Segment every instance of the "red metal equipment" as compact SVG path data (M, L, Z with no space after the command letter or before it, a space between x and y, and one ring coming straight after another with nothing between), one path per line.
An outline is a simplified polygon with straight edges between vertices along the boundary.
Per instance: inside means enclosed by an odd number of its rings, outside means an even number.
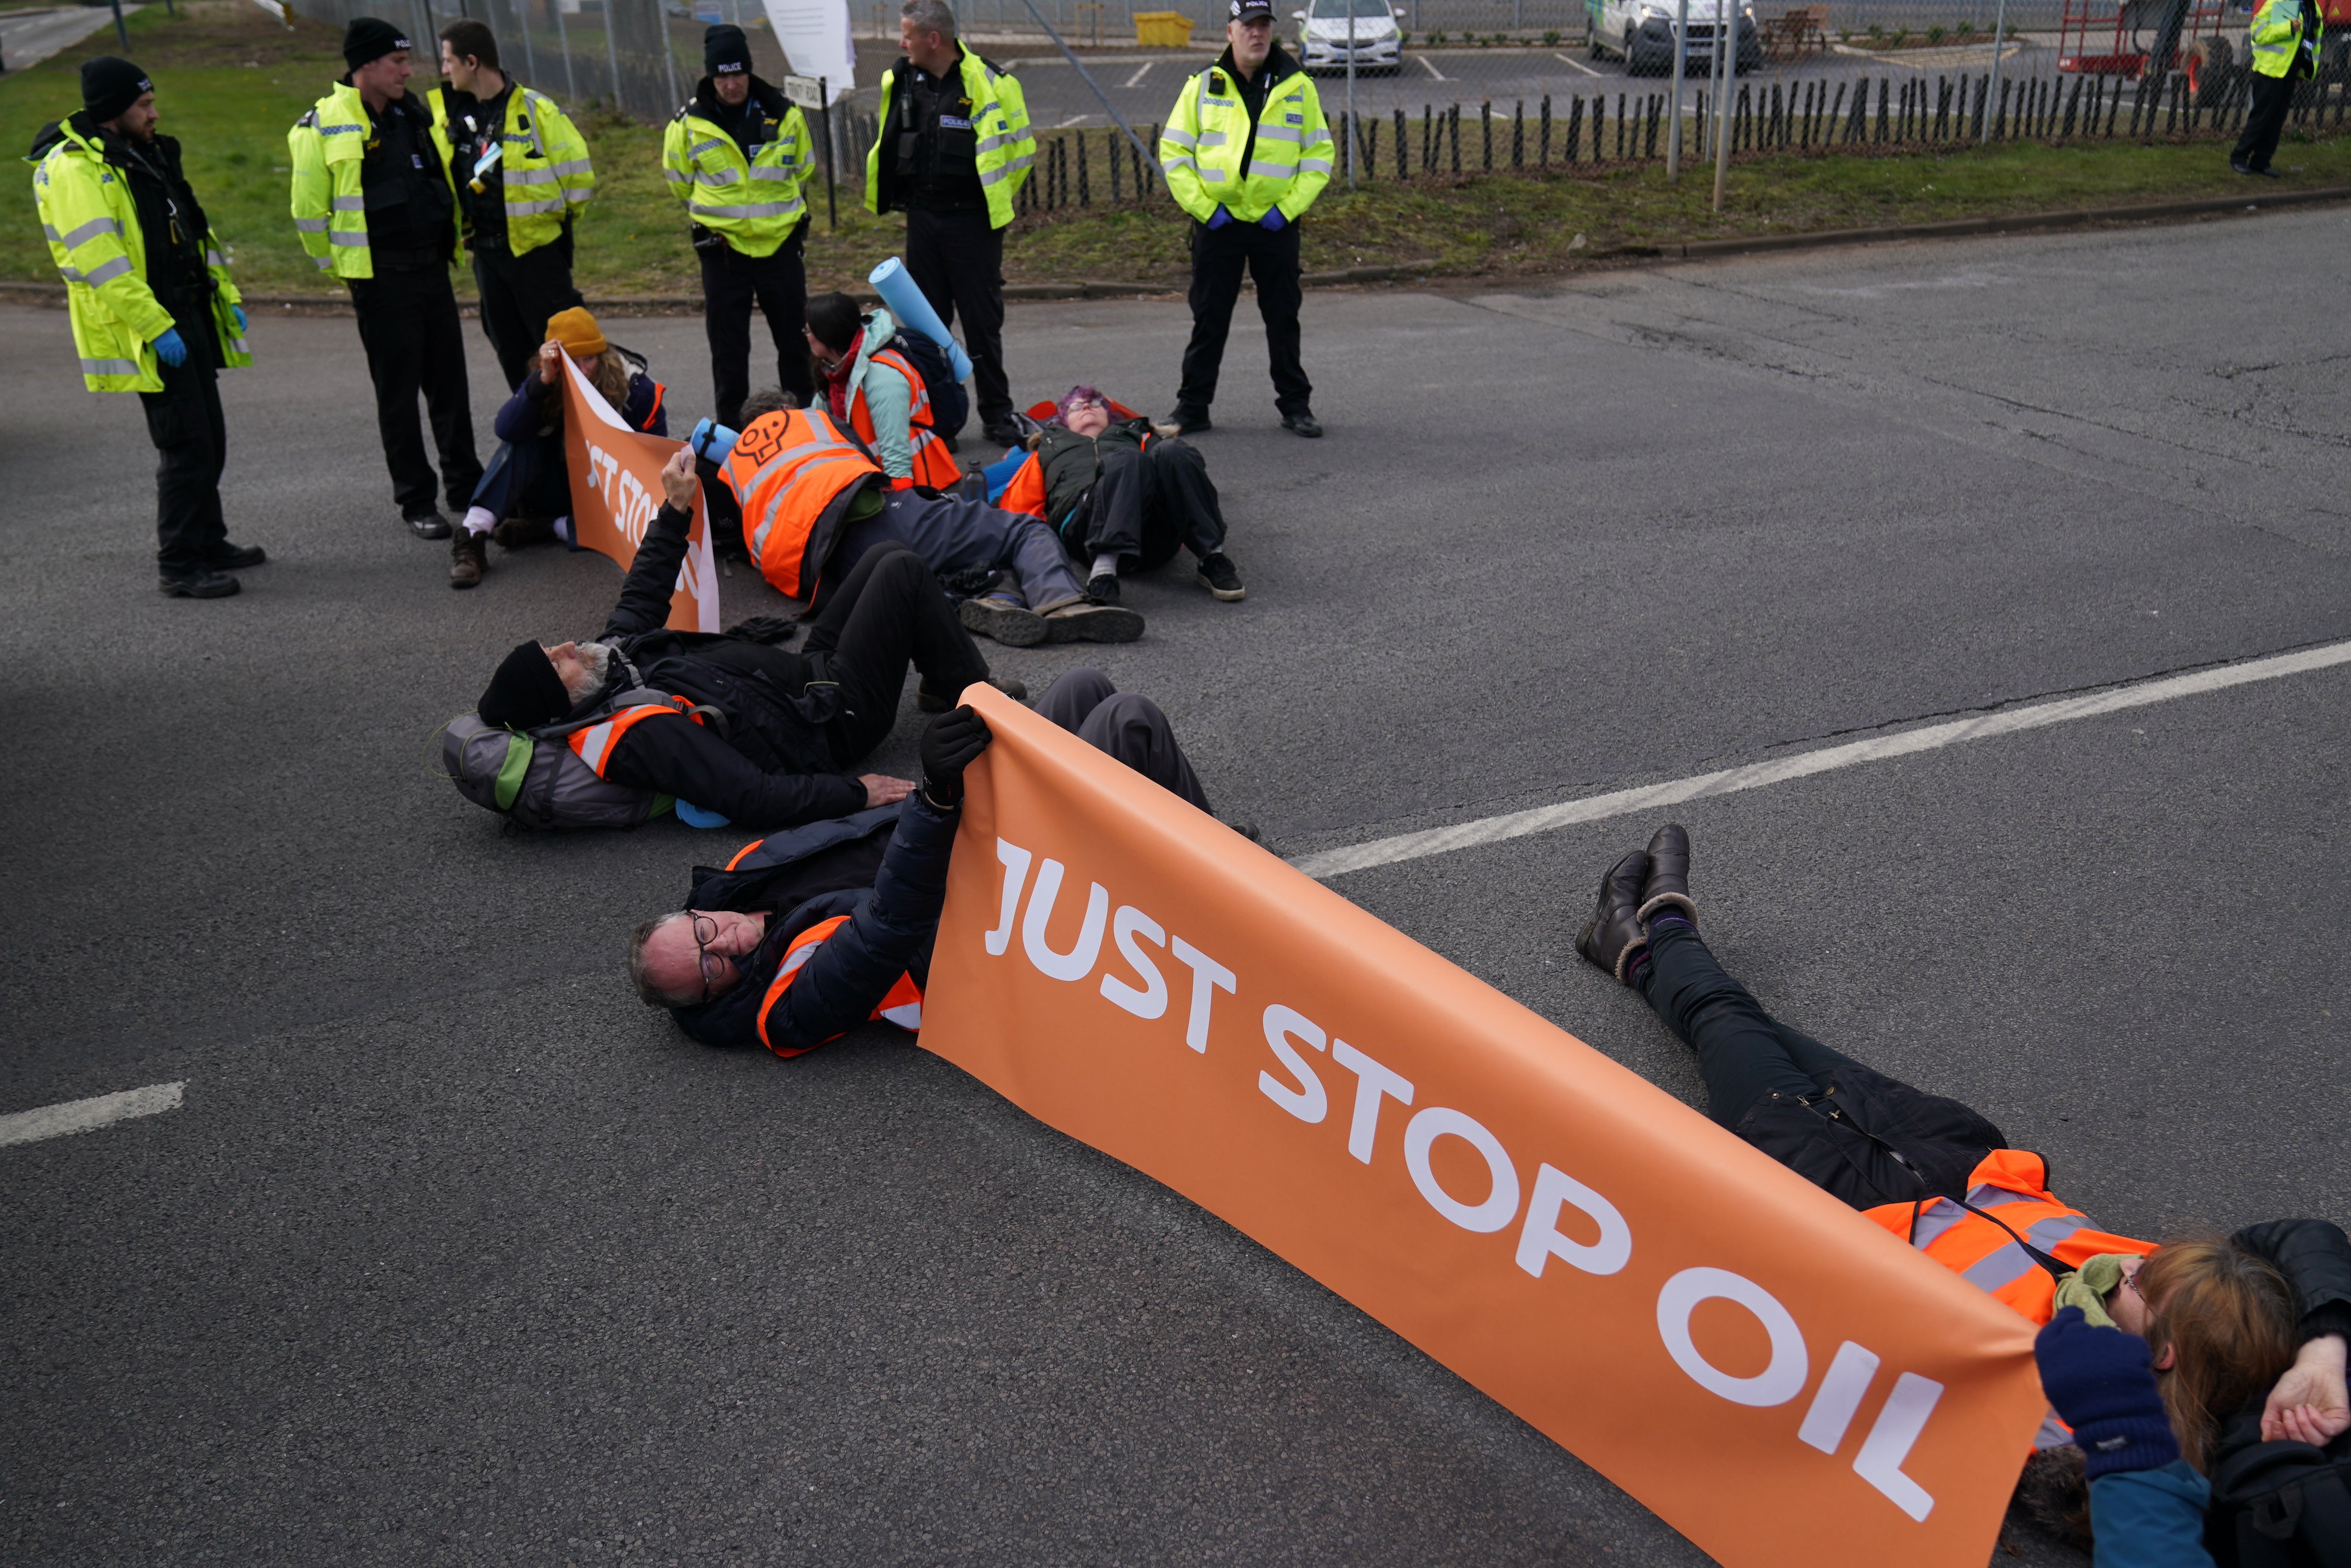
M2227 7L2219 0L2063 0L2057 67L2061 71L2137 78L2149 68L2151 56L2167 54L2161 43L2168 35L2172 42L2167 57L2159 62L2166 71L2186 71L2193 88L2199 74L2223 75L2241 52L2241 41L2220 36Z

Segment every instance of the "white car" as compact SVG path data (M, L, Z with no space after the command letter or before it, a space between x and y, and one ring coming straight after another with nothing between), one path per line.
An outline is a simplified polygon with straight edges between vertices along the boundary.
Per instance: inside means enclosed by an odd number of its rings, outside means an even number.
M1401 69L1401 34L1395 11L1384 0L1310 0L1309 8L1291 13L1301 25L1298 44L1300 61L1306 71L1344 70L1349 63L1349 11L1352 5L1353 64L1359 74L1374 71L1395 74Z
M1594 59L1601 57L1604 48L1624 59L1628 75L1669 74L1675 48L1675 28L1679 11L1679 0L1586 0L1588 51ZM1711 67L1716 40L1727 11L1735 17L1736 70L1742 74L1760 68L1763 53L1751 0L1688 0L1688 31L1686 68L1704 72Z

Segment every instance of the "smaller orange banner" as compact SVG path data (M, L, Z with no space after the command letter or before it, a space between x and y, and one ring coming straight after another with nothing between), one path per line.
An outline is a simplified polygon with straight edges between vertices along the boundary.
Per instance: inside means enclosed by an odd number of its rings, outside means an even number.
M684 442L631 430L567 355L564 434L575 543L610 557L626 573L646 531L664 502L660 471ZM674 630L717 633L722 626L715 557L706 528L704 501L698 489L693 505L687 553L682 564L667 624Z

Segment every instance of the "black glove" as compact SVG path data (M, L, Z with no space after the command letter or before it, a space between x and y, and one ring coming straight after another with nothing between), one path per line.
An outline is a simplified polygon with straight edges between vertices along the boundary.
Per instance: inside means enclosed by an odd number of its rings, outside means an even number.
M2038 1333L2034 1347L2044 1392L2060 1418L2073 1428L2074 1438L2085 1456L2085 1476L2092 1480L2107 1472L2157 1469L2180 1456L2150 1368L2150 1349L2146 1340L2122 1331L2091 1326L2079 1307L2065 1307Z
M961 706L935 719L919 742L919 757L924 775L924 794L933 805L946 809L960 805L963 796L963 772L991 742L992 736L983 719L969 706Z
M728 638L766 645L780 647L789 643L797 633L798 628L795 622L786 618L770 616L754 616L726 628L723 635Z

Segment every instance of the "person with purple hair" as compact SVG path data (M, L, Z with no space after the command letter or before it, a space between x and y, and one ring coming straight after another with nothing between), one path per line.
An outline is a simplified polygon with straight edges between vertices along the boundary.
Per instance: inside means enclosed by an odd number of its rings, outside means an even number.
M998 506L1040 516L1055 531L1066 552L1088 572L1087 594L1097 603L1119 603L1121 573L1155 569L1186 547L1196 558L1196 580L1221 601L1240 601L1247 592L1224 546L1227 530L1217 492L1199 452L1174 430L1114 406L1095 386L1079 384L1058 401L1055 416L1029 439L1029 452L1004 486Z

